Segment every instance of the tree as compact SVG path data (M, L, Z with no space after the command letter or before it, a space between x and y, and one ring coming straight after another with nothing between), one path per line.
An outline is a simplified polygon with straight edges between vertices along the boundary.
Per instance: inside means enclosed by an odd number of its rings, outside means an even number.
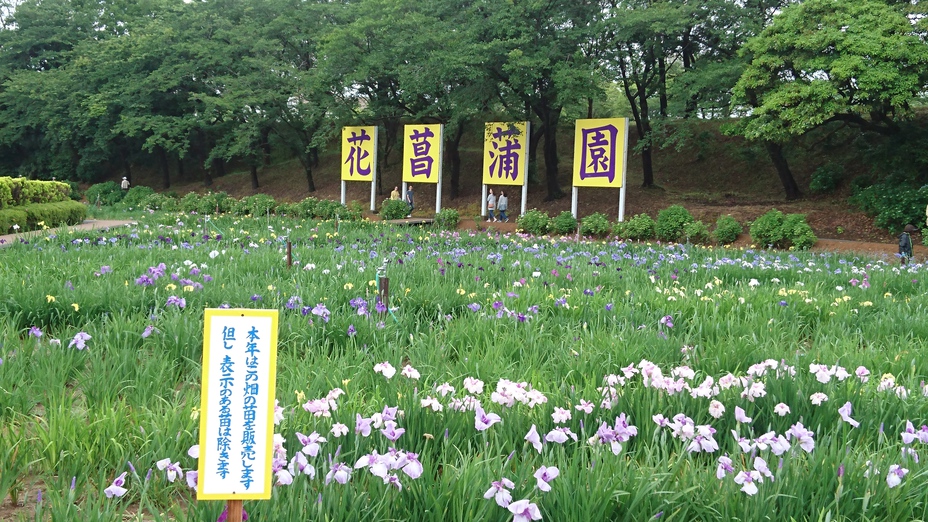
M827 124L838 122L866 132L891 135L899 132L899 123L912 116L912 103L925 88L928 81L928 48L905 13L878 0L860 0L853 2L833 0L809 0L785 8L761 34L747 42L744 52L750 54L751 62L735 86L733 104L737 111L746 114L735 130L749 139L762 141L769 150L779 148L790 139ZM783 157L777 168L789 199L800 195Z

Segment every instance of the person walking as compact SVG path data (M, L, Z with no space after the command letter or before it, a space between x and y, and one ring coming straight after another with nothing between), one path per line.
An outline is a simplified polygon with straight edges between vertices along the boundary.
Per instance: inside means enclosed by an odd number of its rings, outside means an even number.
M127 177L123 177L121 183L121 189L124 191L128 191L129 187L130 187L130 183Z
M390 199L393 200L400 200L400 193L397 186L396 185L390 195Z
M916 231L915 227L910 224L905 226L904 230L899 237L899 253L901 257L901 264L906 266L908 259L912 259L913 253L913 246L910 234L911 233Z
M493 189L489 189L489 194L487 198L487 222L493 222L498 221L495 216L495 210L497 199L494 194Z
M505 195L504 191L501 190L498 199L497 203L497 207L499 211L499 221L508 222L509 220L506 214L508 207L508 199Z
M409 211L407 217L408 219L411 215L414 209L414 197L413 188L411 184L407 188L405 199L406 202L409 207Z

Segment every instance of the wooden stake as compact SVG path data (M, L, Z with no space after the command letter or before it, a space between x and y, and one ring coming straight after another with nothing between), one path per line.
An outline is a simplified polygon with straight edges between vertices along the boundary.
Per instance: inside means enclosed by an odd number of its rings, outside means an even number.
M382 304L389 309L389 277L379 277L379 286L378 291L380 299Z
M243 522L242 518L243 516L243 500L227 500L227 522Z
M290 240L288 240L287 243L287 257L286 255L287 263L287 267L288 269L292 267L292 244Z

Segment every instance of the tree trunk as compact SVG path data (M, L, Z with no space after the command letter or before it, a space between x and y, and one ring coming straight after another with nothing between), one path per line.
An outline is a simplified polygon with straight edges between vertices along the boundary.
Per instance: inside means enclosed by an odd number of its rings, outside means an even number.
M643 187L654 187L654 182L652 156L651 131L649 116L649 108L647 98L644 89L639 89L639 117L636 126L639 136L639 142L644 141L645 145L640 147L642 159Z
M123 164L123 169L124 175L129 182L132 183L131 164L127 159L124 159Z
M537 159L537 153L541 140L545 133L543 124L542 124L532 126L529 138L528 165L528 181L532 184L537 184L539 180L538 176Z
M306 178L308 191L311 193L316 191L313 178L312 171L312 159L308 153L307 154L303 164Z
M666 64L662 48L661 53L658 57L658 65L659 83L658 87L659 95L659 113L661 117L667 117L667 109L668 101L667 97L666 74Z
M163 189L168 189L170 185L169 167L167 153L163 147L158 147L157 152L162 173L162 177Z
M250 173L251 183L252 189L259 189L258 174L258 168L256 164L252 163L250 166Z
M547 192L546 201L552 201L562 198L565 194L560 188L558 177L557 127L561 110L560 108L554 109L545 107L544 116L539 113L539 117L543 117L545 130L544 137L545 142L544 151L544 156L546 164L546 178Z
M692 29L688 29L683 35L682 40L682 55L684 72L690 71L694 66L695 57L694 48L696 44L691 41L691 33ZM695 114L697 107L698 94L694 93L686 100L684 112L684 118L689 118Z
M450 195L453 200L459 196L460 186L461 159L459 149L460 141L463 134L463 124L459 124L454 134L448 144L448 152L451 165L451 171Z
M588 97L587 100L587 118L592 120L593 116L594 101L592 97Z
M271 166L271 148L269 140L271 129L268 127L261 129L261 147L263 150L263 162L264 166Z
M764 145L777 171L779 177L784 188L787 200L793 200L798 199L801 195L799 188L788 165L787 160L783 153L783 148L781 144L767 140Z
M183 159L179 157L178 156L177 163L178 180L183 180L185 176L185 171L183 161Z

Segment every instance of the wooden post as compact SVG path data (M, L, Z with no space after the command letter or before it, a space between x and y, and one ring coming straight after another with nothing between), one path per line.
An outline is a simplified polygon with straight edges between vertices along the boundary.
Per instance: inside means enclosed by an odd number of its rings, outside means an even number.
M227 522L243 522L243 500L227 500Z
M382 304L389 310L389 277L380 277L378 280L379 284L378 293Z
M287 243L287 253L286 257L287 261L287 267L288 269L292 267L292 244L290 240L288 238Z

